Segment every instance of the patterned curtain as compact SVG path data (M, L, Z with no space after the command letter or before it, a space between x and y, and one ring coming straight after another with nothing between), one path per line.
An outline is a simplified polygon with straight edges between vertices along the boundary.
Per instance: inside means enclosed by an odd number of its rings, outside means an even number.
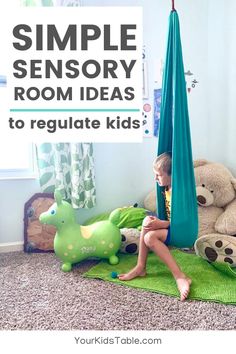
M70 143L60 143L56 144L48 143L37 145L37 161L40 179L40 184L43 192L54 192L55 188L60 189L63 198L71 202L74 208L90 208L94 206L96 202L96 195L94 171L93 148L91 143L76 144ZM81 6L81 0L21 0L21 4L24 6Z
M64 199L69 200L74 208L92 208L96 202L96 195L94 169L93 146L91 143L59 143L55 144L51 143L44 143L37 146L37 160L41 187L43 192L54 192L55 188L59 189Z

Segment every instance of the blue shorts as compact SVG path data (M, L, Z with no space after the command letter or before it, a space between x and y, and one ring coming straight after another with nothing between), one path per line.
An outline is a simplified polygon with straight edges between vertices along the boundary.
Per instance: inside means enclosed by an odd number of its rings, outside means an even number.
M164 243L166 243L164 244L168 246L170 244L171 234L170 229L170 225L167 230L168 230L166 239Z

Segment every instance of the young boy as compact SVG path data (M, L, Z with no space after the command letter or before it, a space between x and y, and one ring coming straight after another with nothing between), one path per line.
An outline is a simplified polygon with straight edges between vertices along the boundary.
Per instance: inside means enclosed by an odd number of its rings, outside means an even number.
M148 216L144 219L140 239L139 252L137 264L134 268L127 273L119 275L119 279L124 281L133 279L133 278L146 275L146 263L149 249L156 253L168 267L174 276L180 295L180 300L183 301L188 297L191 281L180 269L170 252L168 246L171 242L170 224L171 178L171 153L163 153L154 160L153 167L156 182L162 187L166 187L164 193L166 210L168 221L161 220L152 216Z

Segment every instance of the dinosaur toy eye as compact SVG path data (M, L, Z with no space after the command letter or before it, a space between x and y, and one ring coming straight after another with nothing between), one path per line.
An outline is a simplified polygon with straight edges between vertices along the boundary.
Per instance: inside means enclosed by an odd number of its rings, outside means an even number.
M51 215L55 215L56 213L57 212L53 209L52 211L51 209Z
M205 184L202 184L202 187L205 187Z
M213 193L215 191L212 190L209 192Z

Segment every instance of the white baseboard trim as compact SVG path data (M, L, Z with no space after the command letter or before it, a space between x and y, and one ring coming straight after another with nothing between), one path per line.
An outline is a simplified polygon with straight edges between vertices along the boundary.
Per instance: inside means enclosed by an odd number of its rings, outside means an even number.
M23 251L23 244L25 243L21 242L13 242L11 243L0 243L0 253L13 252L19 251Z

